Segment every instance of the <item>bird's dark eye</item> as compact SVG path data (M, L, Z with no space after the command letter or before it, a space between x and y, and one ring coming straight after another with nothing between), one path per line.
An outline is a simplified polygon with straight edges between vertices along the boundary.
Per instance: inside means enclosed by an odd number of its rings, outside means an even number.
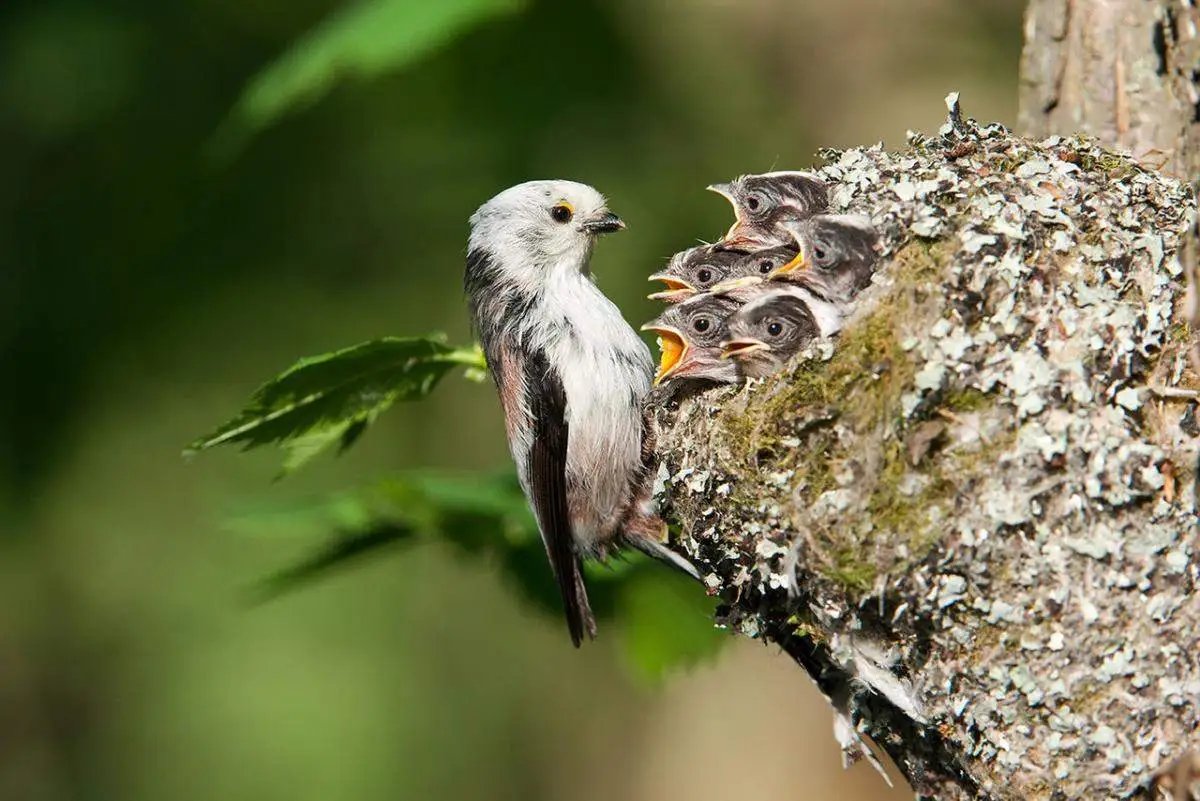
M767 326L767 333L773 337L777 337L783 332L783 324L777 321L772 321Z
M820 262L824 262L828 261L829 253L826 248L820 245L815 245L813 249L813 256L815 261Z
M565 202L557 204L551 208L550 215L554 221L561 224L565 224L571 221L574 215L574 210L570 204Z
M750 211L755 212L759 210L764 204L764 199L757 193L750 193L747 197L745 203L746 206Z
M759 262L759 269L760 273L765 274L770 273L774 269L775 265L774 261L771 259L764 259Z
M707 331L711 325L710 319L706 317L699 317L693 321L693 327L696 332L702 333Z
M712 271L706 268L702 268L697 273L697 278L700 283L707 284L712 280Z

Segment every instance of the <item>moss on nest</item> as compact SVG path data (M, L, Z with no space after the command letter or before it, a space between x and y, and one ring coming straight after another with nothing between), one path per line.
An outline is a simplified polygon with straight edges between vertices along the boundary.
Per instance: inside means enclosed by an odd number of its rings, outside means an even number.
M1186 401L1151 397L1141 387L1191 388L1196 377L1180 353L1195 336L1184 324L1159 326L1180 310L1179 276L1167 273L1194 202L1188 191L1078 137L1022 141L1000 126L981 127L953 115L936 138L914 134L901 155L874 148L825 152L832 207L870 214L885 246L879 272L825 361L810 353L774 379L693 399L659 441L673 473L707 471L729 485L714 497L678 481L667 490L686 520L709 584L737 596L723 619L742 633L783 632L811 639L826 688L846 690L844 712L878 738L927 795L1033 797L1056 785L1065 798L1129 792L1144 773L1145 748L1094 734L1133 718L1153 728L1154 749L1178 740L1164 720L1194 727L1195 666L1176 654L1197 652L1194 604L1187 603L1196 575L1193 439L1178 426ZM1050 730L1062 735L1049 762L1042 759ZM1139 389L1136 409L1114 397L1125 388ZM1161 235L1162 259L1146 246L1146 235ZM1112 643L1132 645L1115 657Z
M838 584L854 597L870 590L878 574L878 569L869 559L864 557L854 546L848 544L833 552L833 561L825 573L826 577Z
M898 410L899 395L911 381L914 367L901 346L901 332L913 325L917 297L911 287L923 281L937 280L943 268L932 246L914 242L897 253L891 272L905 289L883 300L869 315L855 322L840 335L835 353L827 363L814 358L803 358L789 370L768 380L764 386L747 404L729 404L721 410L719 426L725 431L733 452L749 456L787 436L780 424L795 427L807 409L831 407L856 430L873 427ZM855 393L857 387L871 385L867 392ZM883 393L874 384L884 382Z
M948 389L942 396L941 407L951 412L972 412L988 408L994 404L995 397L973 387Z

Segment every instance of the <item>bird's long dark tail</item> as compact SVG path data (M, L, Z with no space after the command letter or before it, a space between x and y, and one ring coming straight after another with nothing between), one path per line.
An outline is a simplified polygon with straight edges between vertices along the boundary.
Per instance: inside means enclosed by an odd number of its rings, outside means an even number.
M597 631L595 618L591 609L582 573L582 563L576 559L570 581L559 581L563 593L564 607L569 629L575 647L580 647L585 632L589 639L595 639Z

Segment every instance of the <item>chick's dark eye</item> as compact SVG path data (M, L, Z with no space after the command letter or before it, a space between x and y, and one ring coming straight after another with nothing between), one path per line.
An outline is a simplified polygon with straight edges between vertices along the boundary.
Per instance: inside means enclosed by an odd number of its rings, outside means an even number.
M697 273L697 278L700 283L707 284L712 280L712 271L706 268L702 268Z
M763 204L763 202L760 196L752 193L753 194L748 195L745 202L747 208L751 211L758 211Z
M702 333L708 330L711 325L711 321L706 317L701 317L693 320L693 327L695 331Z
M771 272L775 266L773 259L764 259L759 262L759 272L765 274Z
M561 203L551 207L550 214L553 220L558 223L563 224L570 222L573 217L573 210L569 204Z
M773 337L777 337L783 332L783 325L777 321L773 321L768 324L766 329L768 334Z

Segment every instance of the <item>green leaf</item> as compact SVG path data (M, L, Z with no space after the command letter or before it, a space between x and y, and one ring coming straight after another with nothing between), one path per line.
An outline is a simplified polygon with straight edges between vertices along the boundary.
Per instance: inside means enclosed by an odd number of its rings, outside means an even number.
M265 502L256 500L248 504L242 504L240 509L226 517L222 526L227 531L243 536L259 537L316 538L329 537L331 531L367 529L383 514L362 491L347 491L316 499L309 498L279 502Z
M452 41L456 36L492 18L521 10L524 0L361 0L335 11L256 76L246 86L218 135L218 146L226 152L293 109L313 104L346 78L368 79L406 67Z
M332 424L295 437L287 441L280 475L287 475L297 470L317 455L335 443L344 443L352 430L360 431L365 427L367 420L349 420L339 424Z
M322 548L294 565L283 569L265 579L252 593L251 602L258 603L268 601L296 587L326 575L336 568L344 567L346 563L378 550L385 546L392 546L412 539L415 532L409 525L396 522L379 522L365 529L345 532L326 543Z
M715 627L712 619L717 601L706 596L701 586L692 580L664 568L654 571L637 571L621 584L617 610L621 625L621 645L628 664L640 678L652 685L660 683L671 670L692 666L715 655L729 638L727 633Z
M314 550L312 554L266 579L255 592L257 600L272 598L393 545L423 537L442 541L460 553L490 555L523 599L557 620L562 616L561 599L532 516L513 472L484 474L418 470L392 476L363 488L340 493L321 501L294 502L274 509L259 508L234 520L236 529L252 533L287 531L307 536L335 530L337 534ZM585 572L593 611L602 622L620 621L620 627L613 632L630 667L639 678L656 685L673 669L689 666L714 655L729 638L711 622L716 603L695 582L636 552L606 563L585 562Z
M241 443L247 449L268 444L279 444L285 451L282 474L294 471L331 446L349 447L377 415L398 401L408 401L426 396L450 370L459 365L478 370L482 360L477 348L456 349L437 338L392 338L372 341L324 355L303 359L256 391L245 409L237 417L189 445L185 456L223 444Z
M266 582L271 596L340 566L346 557L358 558L380 546L392 544L393 538L377 536L376 532L401 526L408 535L419 535L439 539L463 552L528 552L527 564L538 564L540 571L550 576L535 525L515 476L509 470L495 475L419 470L392 476L362 488L342 492L320 500L291 501L271 506L259 505L228 520L226 528L253 535L274 534L281 531L308 537L337 530L338 534L295 568L289 568Z
M426 469L406 472L392 479L386 479L379 485L384 494L397 485L419 491L427 502L445 512L474 513L498 518L515 517L533 527L534 521L523 492L513 471L509 470L492 474L469 473Z

